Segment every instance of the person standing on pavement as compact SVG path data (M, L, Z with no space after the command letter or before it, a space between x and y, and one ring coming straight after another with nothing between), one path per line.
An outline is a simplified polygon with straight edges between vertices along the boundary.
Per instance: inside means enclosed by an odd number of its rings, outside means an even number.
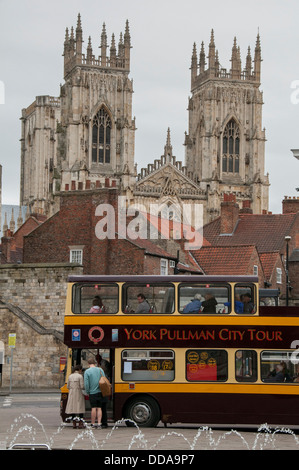
M101 368L97 367L95 359L92 357L88 359L89 369L86 370L84 374L84 382L85 390L89 397L91 408L91 423L92 427L96 427L96 419L99 427L101 426L102 412L102 400L103 398L99 386L99 381L101 376L105 376L104 372Z
M111 382L111 367L110 362L104 359L103 359L101 355L98 356L98 361L100 368L102 368L106 377L107 377L110 382ZM107 411L108 397L103 397L102 395L102 407L101 405L102 411L102 428L104 429L108 428L108 420Z
M84 382L82 374L82 365L76 365L73 373L69 375L67 385L69 392L68 399L66 407L66 413L72 415L73 421L73 428L77 428L77 423L79 428L84 428L83 417L85 410L85 399L83 393L84 386Z

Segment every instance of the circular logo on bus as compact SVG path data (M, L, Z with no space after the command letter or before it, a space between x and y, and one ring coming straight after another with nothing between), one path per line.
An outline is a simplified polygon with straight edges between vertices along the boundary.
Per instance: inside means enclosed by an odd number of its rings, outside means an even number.
M98 326L93 326L88 332L88 336L91 341L96 344L102 341L104 337L104 332L102 328Z

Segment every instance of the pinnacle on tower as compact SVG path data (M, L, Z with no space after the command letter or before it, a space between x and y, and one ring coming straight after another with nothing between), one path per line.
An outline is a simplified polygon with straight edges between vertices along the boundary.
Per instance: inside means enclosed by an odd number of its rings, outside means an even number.
M208 57L209 61L209 65L208 66L210 70L210 74L213 75L215 74L215 63L216 57L215 50L214 33L213 28L211 32L211 37L209 47L209 55Z
M172 148L170 134L170 128L168 128L167 133L166 145L164 147L164 155L172 157Z
M116 65L116 51L115 36L113 32L112 37L110 51L110 65L111 67L115 67Z
M262 60L261 55L261 51L260 38L259 31L258 33L256 43L254 61L254 70L255 80L259 82L260 82L261 72L261 64Z
M76 35L76 54L81 55L82 55L83 34L81 23L81 16L79 12L77 20Z
M100 44L101 52L101 65L105 67L107 64L107 46L108 48L107 41L106 26L104 22L103 24L101 38L101 46Z
M194 41L192 57L191 62L191 83L193 82L197 75L198 64L197 59L197 53L196 44Z
M199 64L200 70L200 74L204 72L205 70L206 61L205 63L205 57L204 42L202 42L201 47L200 57Z

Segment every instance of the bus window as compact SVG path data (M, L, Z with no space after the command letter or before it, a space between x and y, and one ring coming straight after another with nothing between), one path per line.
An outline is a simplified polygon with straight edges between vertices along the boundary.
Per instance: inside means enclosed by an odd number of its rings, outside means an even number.
M235 312L238 313L252 314L256 313L257 309L256 308L257 304L256 295L256 290L254 285L252 284L245 285L241 284L236 284L234 293L235 303Z
M122 353L122 380L127 381L173 381L175 377L175 363L174 352L170 350L147 350L143 349L141 350L124 350Z
M280 351L263 351L261 354L261 377L262 381L267 382L279 383L282 382L292 382L299 383L298 378L298 373L299 371L296 364L292 360L292 352Z
M227 380L228 372L228 358L227 351L223 350L199 350L188 350L186 353L186 377L188 381L216 381L223 382Z
M257 355L256 351L250 350L238 350L235 355L235 366L236 380L239 382L255 382L257 379Z
M124 313L147 313L170 314L174 312L174 286L170 284L130 284L128 283L123 286L123 309Z
M73 307L72 311L77 314L86 313L102 314L105 313L114 314L118 312L118 284L75 284L73 287Z
M179 286L179 309L180 313L201 313L205 314L218 313L230 313L230 285L208 284L191 283L187 285L185 283Z

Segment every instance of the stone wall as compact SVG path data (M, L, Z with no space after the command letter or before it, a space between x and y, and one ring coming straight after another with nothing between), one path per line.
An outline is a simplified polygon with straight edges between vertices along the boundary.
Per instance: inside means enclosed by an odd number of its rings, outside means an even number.
M8 338L10 333L16 333L16 346L13 352L13 376L12 388L58 388L61 384L62 377L59 366L60 356L66 356L67 350L63 343L63 329L67 279L69 275L82 273L82 267L77 265L58 264L18 265L0 265L0 341L3 341L5 349L4 360L2 367L1 386L8 387L10 383L10 363L11 351L8 345Z

